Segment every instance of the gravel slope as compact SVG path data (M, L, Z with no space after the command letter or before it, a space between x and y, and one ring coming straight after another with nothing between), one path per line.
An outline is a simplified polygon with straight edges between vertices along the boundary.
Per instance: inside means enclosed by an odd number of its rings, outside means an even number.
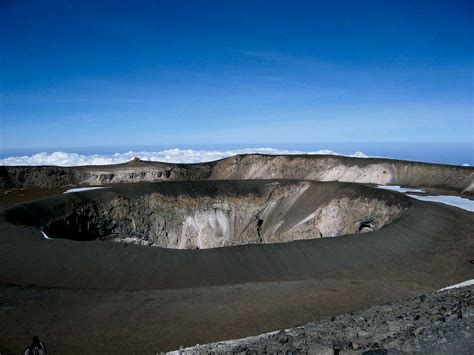
M205 353L232 354L317 354L321 355L342 354L396 354L409 353L432 354L472 354L474 347L474 285L424 295L394 303L377 306L355 312L347 313L316 322L311 322L302 327L284 330L247 338L232 340L187 348L167 354L201 354Z

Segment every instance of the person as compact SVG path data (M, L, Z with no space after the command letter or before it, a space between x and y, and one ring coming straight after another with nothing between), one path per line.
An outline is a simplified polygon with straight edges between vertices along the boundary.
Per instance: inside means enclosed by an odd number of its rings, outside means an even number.
M35 335L32 340L32 344L26 349L24 355L44 355L47 353L47 349L44 343L40 342L39 338Z

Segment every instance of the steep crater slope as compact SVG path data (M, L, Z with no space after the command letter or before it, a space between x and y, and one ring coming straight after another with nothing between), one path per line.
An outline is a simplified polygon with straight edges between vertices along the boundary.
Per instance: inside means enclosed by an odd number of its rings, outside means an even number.
M247 244L260 244L286 242L291 240L331 237L375 231L398 218L409 205L409 199L398 193L373 189L358 185L332 182L295 181L287 180L247 180L243 181L211 181L152 183L123 185L112 188L64 195L17 207L7 211L7 219L11 222L39 228L52 238L63 238L81 241L94 240L112 241L181 249L198 249Z

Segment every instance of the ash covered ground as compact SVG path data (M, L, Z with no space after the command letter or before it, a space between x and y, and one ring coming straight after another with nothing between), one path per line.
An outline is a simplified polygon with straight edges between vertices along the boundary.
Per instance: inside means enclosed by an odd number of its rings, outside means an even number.
M299 155L287 156L243 155L201 164L172 164L134 160L125 164L105 166L55 167L0 167L0 231L0 317L8 326L0 333L0 352L17 353L32 335L41 335L53 353L155 353L198 344L213 344L186 350L192 352L305 352L322 353L378 351L462 353L472 349L472 287L436 293L432 292L474 277L474 212L454 206L422 199L436 195L438 201L473 201L474 168L381 159ZM215 345L219 341L253 336L280 329L287 331ZM376 186L398 185L402 191L386 191ZM82 190L99 185L104 189Z

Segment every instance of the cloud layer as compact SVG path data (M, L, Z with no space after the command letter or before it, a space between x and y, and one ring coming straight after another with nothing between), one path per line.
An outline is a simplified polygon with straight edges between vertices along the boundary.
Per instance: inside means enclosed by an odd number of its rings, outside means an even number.
M314 155L318 154L341 155L363 158L368 158L363 152L356 152L353 154L341 154L328 150L321 150L308 152L295 150L283 150L271 148L251 148L231 150L202 150L182 149L176 148L156 152L148 151L142 151L138 152L130 151L125 153L84 155L75 153L58 152L50 153L43 152L29 156L19 156L0 159L0 164L5 166L24 165L34 166L41 165L69 166L90 165L103 165L123 163L132 160L135 156L143 160L157 161L173 163L195 163L211 161L220 159L239 154L261 153L264 154L309 154Z

